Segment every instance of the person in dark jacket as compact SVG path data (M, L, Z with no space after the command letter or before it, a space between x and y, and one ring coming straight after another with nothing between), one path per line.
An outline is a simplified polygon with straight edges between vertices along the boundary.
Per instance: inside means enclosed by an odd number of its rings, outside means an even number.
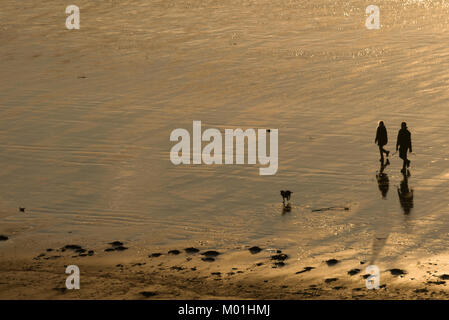
M388 139L387 130L385 126L383 121L380 121L377 129L375 141L378 144L381 158L379 161L384 162L384 158L383 154L385 153L388 158L389 152L382 147L388 143Z
M401 172L405 173L407 168L410 166L410 160L407 159L407 153L408 151L412 152L411 134L409 130L408 131L406 122L402 122L401 127L401 129L399 130L397 138L396 151L397 151L399 147L399 157L404 160L403 161L403 167L401 171Z

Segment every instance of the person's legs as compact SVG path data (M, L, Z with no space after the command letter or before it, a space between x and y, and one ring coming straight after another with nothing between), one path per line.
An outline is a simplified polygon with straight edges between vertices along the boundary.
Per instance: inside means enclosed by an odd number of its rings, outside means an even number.
M401 171L405 172L407 166L409 162L407 158L407 150L400 149L399 151L400 155L399 155L402 160L403 158L403 167Z
M387 156L388 158L389 154L389 151L385 150L382 145L381 147L380 145L381 151L381 152L385 153Z
M380 144L379 147L380 157L381 157L379 161L381 161L383 164L384 160L384 156L383 155L384 151L382 146Z

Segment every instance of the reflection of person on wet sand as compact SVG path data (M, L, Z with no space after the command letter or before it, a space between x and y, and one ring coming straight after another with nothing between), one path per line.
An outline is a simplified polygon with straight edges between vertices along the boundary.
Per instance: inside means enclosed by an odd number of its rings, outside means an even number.
M380 121L377 130L375 139L375 143L377 143L379 148L380 155L381 157L379 161L383 162L384 158L383 154L385 153L388 158L389 152L382 147L388 143L388 139L387 130L385 126L383 121Z
M404 160L403 161L403 166L401 172L405 174L406 170L406 168L410 167L410 160L407 159L407 153L408 149L411 153L412 151L411 134L407 128L406 122L402 122L401 127L401 128L398 133L396 148L397 152L399 147L399 157Z
M391 230L391 226L389 221L385 221L382 225L380 230L376 230L373 241L372 250L372 255L370 260L370 264L374 264L376 260L385 246ZM387 194L389 190L389 180L388 176L384 171L385 169L390 163L387 158L387 162L385 163L381 161L380 169L376 175L377 180L379 189L381 193L383 199L386 199Z
M413 189L409 189L408 182L408 176L404 173L403 178L403 179L400 184L400 187L397 188L399 199L401 206L404 212L404 214L408 215L411 211L413 207Z
M382 198L385 199L387 195L389 188L389 180L388 176L384 171L384 170L390 163L387 158L387 161L384 165L384 162L381 162L381 166L379 171L376 175L376 177L378 184L379 189L382 195Z

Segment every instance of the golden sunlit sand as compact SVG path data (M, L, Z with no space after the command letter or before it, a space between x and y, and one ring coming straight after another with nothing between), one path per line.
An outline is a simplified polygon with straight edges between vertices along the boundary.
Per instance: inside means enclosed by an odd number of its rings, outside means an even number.
M213 0L183 1L76 1L81 13L81 30L66 30L65 3L53 0L43 2L2 0L0 18L0 233L9 239L0 241L0 299L148 299L207 299L220 298L267 299L360 299L447 298L448 250L449 242L448 161L449 7L445 2L384 0L380 4L380 30L365 29L367 1ZM207 128L270 128L279 130L279 168L274 176L260 176L258 165L173 165L170 161L170 133L177 128L191 128L195 119ZM400 123L406 120L414 142L409 178L401 175L402 160L390 154L391 165L382 169L374 140L378 121L384 120L390 138L386 148L393 154ZM65 291L66 265L78 265L81 272L81 290ZM363 276L367 265L379 266L381 289L367 291ZM280 250L289 257L274 269L269 249ZM283 209L280 190L292 190L289 210ZM122 241L128 250L104 252L112 241ZM203 261L201 253L210 249L222 253L213 261ZM61 247L78 244L87 250L84 257ZM182 249L195 246L201 252L188 255ZM264 250L254 255L247 249L256 245ZM331 258L341 261L330 268L325 262ZM393 269L405 270L406 275L391 275ZM180 250L180 255L168 255L169 250Z

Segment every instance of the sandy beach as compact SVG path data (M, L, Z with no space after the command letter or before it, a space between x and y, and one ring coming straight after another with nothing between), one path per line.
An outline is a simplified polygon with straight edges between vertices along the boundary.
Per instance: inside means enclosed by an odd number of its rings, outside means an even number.
M103 252L112 245L105 245L106 249L94 249L90 254L76 252L77 249L61 249L45 250L32 259L19 258L1 262L2 278L0 299L196 299L351 299L360 300L385 299L447 299L449 294L446 283L449 278L449 266L446 256L438 257L431 261L417 261L413 258L406 258L393 269L381 264L380 283L379 289L368 290L365 284L367 260L356 261L347 258L349 252L334 254L338 259L333 258L322 261L318 258L312 258L302 261L294 260L289 253L279 253L283 250L274 249L234 248L226 251L206 250L198 251L191 247L180 250L174 249L167 251L160 250L138 257L142 253L130 248L121 252L114 251ZM68 263L78 265L81 273L80 290L67 290L65 286L66 275L64 273ZM285 260L273 258L285 255ZM403 266L408 269L399 269Z
M0 236L0 299L447 299L449 227L448 105L449 99L449 5L443 1L390 0L380 3L381 29L365 29L367 1L237 0L159 1L75 1L81 12L81 30L66 30L66 4L51 0L44 3L3 0L0 17ZM259 176L259 165L172 165L170 133L177 128L191 129L195 119L206 128L279 129L279 167L275 176ZM399 156L390 154L390 165L382 169L374 139L378 120L384 120L390 138L386 147L393 154L401 122L406 120L414 143L409 177L402 174ZM80 266L82 290L65 290L66 265ZM379 266L381 289L367 290L363 276L367 265ZM291 210L284 210L279 190L292 190ZM105 251L113 241L121 241L127 249ZM212 261L202 261L207 250L221 253ZM248 249L257 245L262 250L254 255ZM198 248L198 253L185 253L184 248ZM326 260L336 259L339 263L328 267ZM285 260L271 259L286 253Z

